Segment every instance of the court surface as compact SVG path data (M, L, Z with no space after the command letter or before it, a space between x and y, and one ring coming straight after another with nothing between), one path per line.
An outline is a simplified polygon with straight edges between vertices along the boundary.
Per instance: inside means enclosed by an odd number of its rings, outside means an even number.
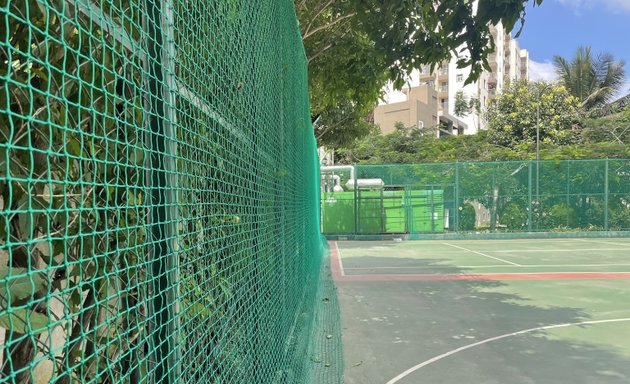
M330 242L332 268L340 299L344 343L345 382L349 384L442 383L630 383L630 238L590 239L424 241Z

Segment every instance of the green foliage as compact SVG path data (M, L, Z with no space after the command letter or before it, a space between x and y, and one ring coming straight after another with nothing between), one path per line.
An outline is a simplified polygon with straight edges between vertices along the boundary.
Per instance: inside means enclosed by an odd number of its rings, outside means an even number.
M368 122L365 117L370 112L366 110L361 110L347 100L341 102L335 107L328 105L322 107L320 119L315 126L315 134L319 145L332 148L343 148L350 145L355 139L364 137L378 130L374 124Z
M458 208L459 214L459 229L466 231L474 230L476 221L476 212L473 205L469 203L466 203Z
M615 230L628 230L630 227L630 204L619 202L621 203L612 206L609 211L609 225L610 229Z
M535 83L521 80L511 83L507 89L491 104L486 114L487 126L490 142L497 145L513 148L524 143L530 144L536 142L538 128L540 142L544 144L561 145L573 144L581 142L581 129L578 123L580 118L578 100L567 92L565 88L558 84L541 82Z
M539 217L541 227L546 229L563 228L576 228L579 226L578 215L576 209L567 205L566 203L559 203L554 205L548 210L543 211Z
M362 163L368 164L417 163L487 161L535 160L536 142L522 142L512 147L499 146L489 142L490 131L481 131L473 135L460 135L438 138L434 128L421 129L404 127L386 135L374 131L364 138L352 141L347 147L336 151L336 162L344 164ZM594 136L587 127L584 137L588 138L581 143L564 145L551 142L542 142L540 148L540 159L547 160L591 159L604 158L630 158L630 146L618 142L602 141L591 141ZM604 133L599 137L607 137Z
M125 326L139 317L138 307L127 308L129 301L123 296L110 297L107 286L114 286L137 299L145 294L137 285L144 272L135 265L146 253L144 173L140 167L144 160L142 139L144 123L141 63L137 57L101 29L73 3L24 1L9 3L4 13L8 23L0 34L1 66L0 104L11 111L0 115L0 189L3 208L0 214L0 244L8 256L11 273L3 276L1 284L7 291L2 300L0 326L6 329L4 357L3 376L14 374L15 382L26 382L35 355L57 356L51 360L56 372L68 372L57 382L88 382L98 367L95 362L129 351L132 346L126 341L131 331ZM138 4L125 3L115 6L103 2L103 11L113 23L121 23L120 32L135 39L141 35ZM68 341L62 348L52 351L52 344L40 341L52 336L52 328L59 329L59 322L48 309L54 303L65 304L64 337ZM85 357L88 369L74 370L82 348L98 352ZM103 332L101 336L82 340L79 336L95 333L98 328L111 328L120 333ZM98 320L99 313L125 313L114 320ZM112 368L110 380L121 374L120 368Z
M417 69L423 64L436 65L454 55L459 57L458 66L471 68L471 75L467 82L478 78L483 69L488 67L487 55L495 49L489 26L501 22L509 33L518 21L523 21L528 0L479 0L477 14L472 13L473 2L456 0L422 1L392 0L294 0L309 64L309 87L313 114L321 113L330 107L352 105L359 111L368 111L375 106L387 81L392 80L396 88L400 89L413 69ZM354 132L357 122L334 120L326 124L336 124L335 133L347 128ZM463 45L467 53L463 56L460 51ZM543 0L534 0L534 5L540 5ZM345 141L327 138L327 142Z
M458 117L464 117L471 113L473 109L472 99L469 101L461 90L456 92L455 97L454 114Z
M300 372L307 338L298 331L307 331L311 305L321 257L317 218L315 142L309 122L306 63L291 1L101 1L28 0L3 2L3 27L0 31L0 262L0 329L2 341L0 381L18 384L49 381L53 384L162 382L167 373L182 382L258 383L293 369L295 382L308 382ZM281 349L282 359L266 359Z
M558 55L554 57L554 65L561 82L570 94L578 98L581 106L588 110L602 105L610 101L615 94L625 85L625 62L615 60L612 54L606 53L594 57L591 52L591 47L579 47L571 61Z
M513 202L510 202L504 206L500 215L500 223L506 226L508 230L517 231L521 231L527 224L528 216L527 211L524 210L522 204L518 204Z
M607 142L613 144L618 144L628 146L630 143L630 105L620 112L615 114L594 119L587 119L584 121L585 131L585 139L589 142Z

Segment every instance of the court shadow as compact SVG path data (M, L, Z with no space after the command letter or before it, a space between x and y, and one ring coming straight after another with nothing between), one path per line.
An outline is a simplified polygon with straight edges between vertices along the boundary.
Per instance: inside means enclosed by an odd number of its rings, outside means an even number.
M442 259L428 259L380 257L364 256L354 256L342 259L345 273L349 275L378 274L389 274L393 275L406 274L450 274L467 273L471 271L469 268L462 268L451 264L448 260Z
M563 297L554 298L556 305L537 303L524 294L502 292L511 282L490 280L390 281L337 281L341 310L345 363L345 383L382 384L410 368L443 354L450 354L423 367L397 382L405 383L626 383L630 377L630 358L611 346L568 339L552 340L546 337L549 331L542 330L483 343L477 346L458 351L459 349L484 340L524 330L556 324L579 323L592 320L587 309L563 305ZM423 273L438 274L467 273L467 269L445 264L443 259L396 259L401 265L422 266ZM391 263L392 258L371 258L356 263L369 261L370 265ZM545 281L530 281L532 285L544 287ZM373 272L362 270L362 274L368 275Z

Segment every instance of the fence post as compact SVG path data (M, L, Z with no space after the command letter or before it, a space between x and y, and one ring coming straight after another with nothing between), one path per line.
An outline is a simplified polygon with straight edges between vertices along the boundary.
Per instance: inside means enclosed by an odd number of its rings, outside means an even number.
M352 164L355 170L354 174L355 173L353 182L354 186L353 185L354 197L354 209L355 231L355 236L359 234L359 221L360 223L359 214L359 203L358 199L361 197L358 194L358 185L357 181L358 175L357 164Z
M529 160L528 173L528 203L529 207L528 212L528 231L531 232L532 230L532 213L533 207L532 200L533 202L532 189L532 162L533 161Z
M569 217L570 199L570 168L571 162L570 160L566 160L567 165L566 180L566 200L567 212L566 223L567 227L570 227Z
M605 174L604 197L604 230L608 230L608 211L609 201L608 203L609 197L609 160L607 157L605 160Z
M153 368L153 381L166 384L176 383L179 379L179 373L178 308L177 283L178 279L177 240L177 196L175 191L176 163L176 140L173 127L175 121L174 98L175 85L174 76L174 45L172 29L172 7L167 0L145 0L146 15L143 28L147 35L147 54L144 65L147 75L148 95L145 104L146 117L148 126L145 139L148 154L147 179L148 203L150 207L149 220L151 240L151 266L149 270L151 297L149 303L150 333L150 359L155 364Z
M455 232L459 232L459 219L460 213L459 209L460 205L459 198L460 186L459 182L460 178L460 171L459 162L455 163L455 189L454 193L455 203Z

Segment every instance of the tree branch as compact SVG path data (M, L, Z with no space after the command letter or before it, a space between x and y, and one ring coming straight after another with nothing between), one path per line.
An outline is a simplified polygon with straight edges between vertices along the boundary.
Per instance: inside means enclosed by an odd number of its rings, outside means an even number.
M319 56L321 54L332 47L332 44L328 44L328 45L324 47L312 56L308 58L307 59L308 64L310 64L312 60L313 60Z
M342 16L326 24L320 26L316 28L312 31L304 34L303 39L304 40L315 34L320 31L327 29L342 21L350 18L355 16L356 12L347 15L343 16Z
M307 0L303 0L297 5L296 6L296 11L298 11L299 12L303 7L304 9L305 3L306 5Z
M351 115L349 115L333 124L326 127L317 135L316 134L316 139L319 140L323 135L332 130L338 127L343 123L351 118Z
M304 35L308 35L309 32L313 24L318 17L322 14L324 10L330 6L334 1L335 0L329 0L328 3L323 6L315 15L311 20L311 21L306 29L304 33Z
M322 48L313 55L309 57L307 57L307 63L309 64L318 56L324 52L329 49L333 46L333 44L329 44ZM347 32L345 32L340 35L341 36L335 37L335 40L339 40L346 36L347 34Z

